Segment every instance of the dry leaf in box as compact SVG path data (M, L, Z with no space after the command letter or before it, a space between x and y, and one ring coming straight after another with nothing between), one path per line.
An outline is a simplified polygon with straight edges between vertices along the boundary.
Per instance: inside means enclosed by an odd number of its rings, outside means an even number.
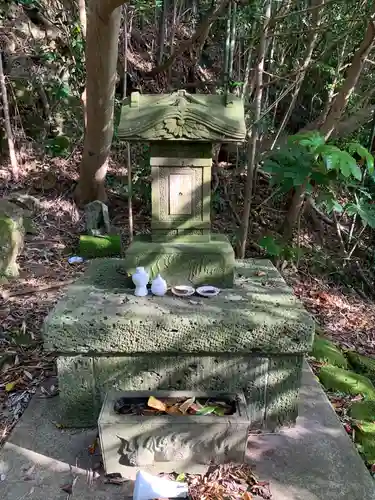
M151 408L155 409L159 411L165 412L167 411L167 407L166 404L156 398L152 396L150 396L148 400L148 401L147 405Z

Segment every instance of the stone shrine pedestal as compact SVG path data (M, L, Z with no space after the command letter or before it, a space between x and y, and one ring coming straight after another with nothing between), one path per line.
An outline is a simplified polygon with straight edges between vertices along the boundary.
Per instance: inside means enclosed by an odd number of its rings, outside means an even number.
M296 419L303 357L311 350L314 332L314 322L269 260L252 260L236 261L234 287L223 288L218 296L210 298L191 297L177 298L171 295L135 298L123 259L99 259L92 262L85 275L70 287L45 320L43 335L45 351L57 355L61 411L60 423L69 427L95 426L105 394L112 389L127 391L183 390L241 392L245 395L251 430L275 430L281 426L293 424Z

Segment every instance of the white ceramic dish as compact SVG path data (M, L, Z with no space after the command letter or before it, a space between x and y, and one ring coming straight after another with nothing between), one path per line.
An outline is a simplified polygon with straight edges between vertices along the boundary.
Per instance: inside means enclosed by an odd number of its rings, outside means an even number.
M220 289L216 287L210 286L203 286L198 288L197 288L196 292L200 295L204 297L212 297L216 296L220 293Z
M195 291L196 290L192 287L187 285L177 285L179 286L172 287L172 289L171 290L174 295L180 297L188 297L194 295Z

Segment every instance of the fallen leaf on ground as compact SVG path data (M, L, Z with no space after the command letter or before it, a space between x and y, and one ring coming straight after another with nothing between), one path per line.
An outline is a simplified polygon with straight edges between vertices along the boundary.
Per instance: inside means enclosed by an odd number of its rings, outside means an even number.
M120 485L128 481L126 479L122 477L121 473L109 473L111 474L106 474L105 477L104 482L107 484L111 484Z
M66 493L70 495L72 495L73 491L73 488L78 479L78 476L72 478L72 480L68 483L60 487Z
M17 384L19 380L15 380L17 381L10 382L5 385L5 388L6 392L10 392L14 389Z

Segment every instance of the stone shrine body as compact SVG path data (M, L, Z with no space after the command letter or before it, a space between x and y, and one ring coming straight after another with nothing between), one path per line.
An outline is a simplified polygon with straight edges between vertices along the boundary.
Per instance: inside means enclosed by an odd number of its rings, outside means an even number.
M125 141L141 141L150 143L152 187L152 234L136 237L123 258L95 259L81 278L71 286L46 319L43 332L44 350L57 356L60 403L56 420L68 427L99 425L106 472L124 472L119 456L117 432L122 430L138 463L151 456L145 443L160 437L159 427L164 428L166 442L185 443L187 472L197 456L188 443L199 444L210 436L210 446L202 460L228 447L243 458L248 431L273 431L296 422L303 356L311 350L315 325L270 260L235 260L232 246L225 236L210 233L210 207L212 144L216 142L242 142L246 134L242 100L232 96L188 95L184 90L168 95L142 96L134 92L123 107L118 136ZM239 396L242 402L236 414L222 425L206 416L180 421L171 415L156 420L152 417L129 417L127 424L112 411L114 398L120 391L145 391L150 395L157 395L159 391L212 392L229 393ZM151 279L160 272L169 285L217 285L221 290L217 296L208 298L195 297L191 300L172 295L135 297L129 275L139 266L146 267ZM190 436L186 445L183 436Z
M201 285L206 284L228 287L233 287L235 261L233 248L225 235L211 234L210 212L211 208L211 184L212 144L218 142L243 142L246 135L243 101L233 95L228 98L218 95L191 95L182 90L169 95L142 95L134 92L123 107L118 133L120 139L128 141L146 141L150 143L150 157L152 184L152 207L151 236L136 237L126 252L126 266L132 273L138 265L150 270L151 278L160 272L170 285L183 284Z

